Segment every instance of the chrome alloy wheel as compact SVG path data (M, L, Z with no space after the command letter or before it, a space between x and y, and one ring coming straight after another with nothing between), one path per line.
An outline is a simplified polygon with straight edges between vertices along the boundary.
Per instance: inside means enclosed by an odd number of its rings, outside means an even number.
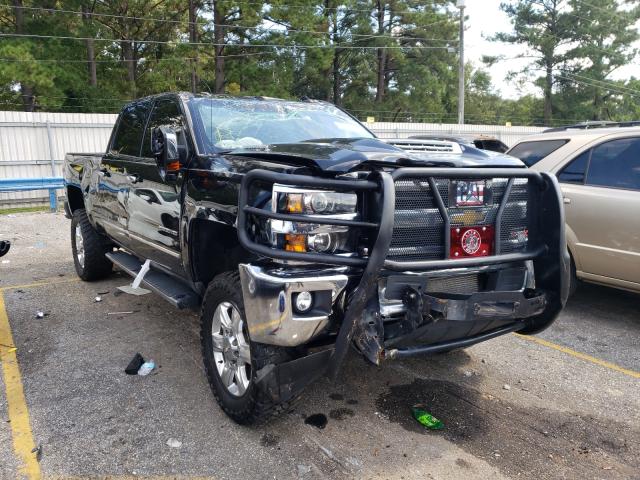
M76 224L75 229L75 235L76 255L79 265L84 269L85 261L85 253L81 228L80 224Z
M235 396L242 396L246 391L249 385L251 377L251 361L249 341L245 334L244 323L237 308L229 302L221 302L214 312L212 324L212 334L213 354L219 376L228 392Z

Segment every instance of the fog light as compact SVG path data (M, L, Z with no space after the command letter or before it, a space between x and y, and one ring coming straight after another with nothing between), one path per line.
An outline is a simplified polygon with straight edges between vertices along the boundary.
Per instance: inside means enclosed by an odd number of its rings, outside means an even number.
M313 297L311 293L306 291L298 293L295 298L294 304L297 311L301 313L305 313L311 309L313 302Z

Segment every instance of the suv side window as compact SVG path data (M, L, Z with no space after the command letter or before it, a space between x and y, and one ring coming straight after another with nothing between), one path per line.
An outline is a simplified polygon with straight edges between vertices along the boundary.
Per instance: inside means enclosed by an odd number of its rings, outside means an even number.
M589 162L589 160L592 150L587 150L574 159L558 173L558 180L562 183L584 184L585 176Z
M518 158L530 167L549 155L556 150L566 144L570 140L564 139L553 140L527 141L519 143L506 153L510 155Z
M133 156L137 157L140 156L140 152L143 133L150 110L151 104L147 101L143 101L130 104L124 107L120 115L117 130L114 135L109 152L116 154Z
M155 102L153 110L145 132L142 149L142 157L152 158L153 154L151 148L151 136L154 129L160 126L168 126L172 128L176 131L181 162L183 162L186 158L187 147L185 125L185 120L177 101L173 99L164 98Z
M594 147L587 175L586 183L591 185L627 189L640 190L640 138L623 138L613 140Z

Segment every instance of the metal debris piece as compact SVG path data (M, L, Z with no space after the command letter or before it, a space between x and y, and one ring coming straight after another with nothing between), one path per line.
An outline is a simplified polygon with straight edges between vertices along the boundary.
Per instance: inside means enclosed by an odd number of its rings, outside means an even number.
M98 302L100 302L102 301L102 297L100 296L96 296L94 300L95 300L96 304Z
M133 311L125 311L121 312L108 312L107 315L119 315L128 314L132 314L135 312Z
M509 391L511 389L510 385L506 384L504 384L503 387L503 389Z

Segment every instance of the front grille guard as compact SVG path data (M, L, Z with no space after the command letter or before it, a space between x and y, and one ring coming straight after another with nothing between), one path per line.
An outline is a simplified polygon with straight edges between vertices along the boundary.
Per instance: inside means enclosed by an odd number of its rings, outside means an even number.
M400 168L391 173L380 171L372 172L368 180L342 179L327 179L302 175L285 174L262 170L252 170L243 177L240 190L237 223L240 244L250 251L270 258L355 267L364 267L360 282L354 290L347 306L327 368L328 375L335 380L355 332L358 318L362 316L368 301L375 294L379 273L384 268L392 270L413 271L474 266L532 259L541 256L548 251L548 246L542 242L534 248L530 248L532 243L540 242L539 215L530 224L530 239L534 237L534 242L528 242L528 250L520 253L499 254L483 257L405 262L386 260L393 233L395 202L395 180L403 177L426 178L433 190L434 178L509 178L527 178L539 188L540 195L545 189L552 187L556 189L559 217L559 243L566 253L564 242L564 219L557 182L550 176L529 170L519 169L479 168L458 169L450 168ZM378 221L374 223L364 222L348 222L349 225L377 229L377 236L369 258L345 257L337 255L280 251L255 242L249 236L247 230L247 215L281 219L281 214L255 208L248 204L250 186L258 181L270 184L276 183L293 186L323 188L344 191L377 192L381 195ZM343 221L295 215L287 215L288 220L317 224L344 225ZM568 289L566 279L561 284L562 305L566 300ZM445 224L445 239L450 239L449 220ZM539 196L529 195L529 200L537 203ZM444 208L441 197L438 206L442 213ZM537 212L535 204L527 212ZM498 216L496 228L499 234L499 216ZM565 276L568 267L564 264Z
M340 266L365 267L371 262L374 252L384 259L380 268L397 271L419 271L449 268L478 266L499 263L530 260L542 255L549 249L540 239L536 204L539 200L535 194L536 186L540 191L548 187L544 177L538 172L522 169L478 168L400 168L390 174L385 172L373 172L368 180L346 179L329 179L293 174L285 174L262 170L253 170L244 176L239 194L238 234L241 245L249 251L270 258ZM251 215L267 218L317 224L347 226L378 230L379 237L382 228L389 230L384 234L392 236L395 204L395 181L405 178L425 179L428 183L443 222L445 259L410 261L387 260L389 246L376 253L377 244L368 258L330 254L293 252L280 250L258 243L251 239L247 230L247 217ZM480 257L450 258L450 217L435 183L437 178L456 179L476 179L507 178L508 182L499 206L495 221L495 255ZM254 207L248 204L250 187L256 182L271 184L276 183L291 186L362 192L382 192L382 208L378 209L380 215L376 221L357 221L278 213ZM529 240L525 252L500 253L502 216L515 178L529 179L529 204L527 209L529 232Z

